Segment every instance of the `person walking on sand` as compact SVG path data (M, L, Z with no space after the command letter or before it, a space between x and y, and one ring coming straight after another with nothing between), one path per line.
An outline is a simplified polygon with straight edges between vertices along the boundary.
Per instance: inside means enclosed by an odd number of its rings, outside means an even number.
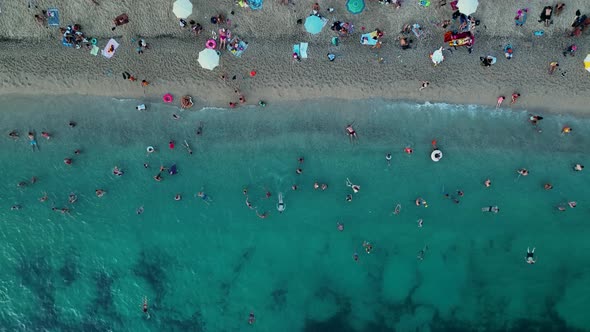
M520 96L520 95L521 94L516 92L512 94L511 99L511 105L515 103Z
M430 83L429 81L421 81L421 88L420 86L419 91L421 91L428 87Z
M559 66L558 62L554 61L550 63L550 65L548 73L549 73L551 76L554 72Z
M499 108L505 99L505 96L499 96L497 100L497 103L496 108Z
M529 247L527 247L527 253L525 259L526 263L531 265L536 263L536 261L534 258L535 246L531 251Z

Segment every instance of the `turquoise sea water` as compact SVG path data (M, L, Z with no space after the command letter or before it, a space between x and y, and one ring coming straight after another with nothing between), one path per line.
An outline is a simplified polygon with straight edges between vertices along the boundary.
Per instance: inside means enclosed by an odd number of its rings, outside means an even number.
M444 105L419 105L378 100L349 102L321 101L224 110L207 108L181 112L170 105L149 104L147 113L134 110L137 101L81 97L31 99L2 96L0 159L3 179L0 190L0 331L547 331L587 330L590 325L586 307L590 306L589 171L573 172L574 163L589 164L590 119L546 114L537 131L527 121L527 112ZM170 177L165 171L161 183L152 178L161 166L177 165L179 173ZM431 142L435 138L445 157L437 164L430 160ZM352 122L360 137L356 144L351 144L343 131ZM347 177L362 188L349 203L344 199L352 191L345 185ZM40 151L32 151L25 134L35 130ZM525 264L526 247L535 248L536 265ZM276 209L278 193L282 191L287 210L281 214ZM555 206L577 200L577 208L559 212ZM202 189L213 199L209 204L193 196ZM482 206L499 206L500 214L482 213ZM457 196L458 188L465 193L458 204L443 195ZM516 169L524 167L531 171L528 177L517 176ZM144 297L149 301L149 318L141 311ZM315 181L329 185L326 191L312 189ZM415 206L417 196L427 200L428 208ZM126 173L115 177L111 171L116 164ZM559 134L565 124L575 129L568 135ZM20 134L18 141L6 137L15 128ZM180 144L185 140L193 147L192 156ZM370 255L365 252L363 240L374 245ZM255 210L246 207L245 187ZM52 207L71 209L68 215L53 211ZM248 325L249 312L255 313L256 323ZM70 192L78 196L76 203L67 202ZM53 134L49 141L40 136L43 130ZM95 197L98 188L108 191L102 198ZM385 153L392 153L391 167L386 164ZM493 180L490 189L481 184L486 178ZM391 214L397 203L402 206L399 215ZM148 156L146 146L155 146L156 152ZM542 189L547 181L555 186L551 191ZM404 153L406 145L415 149L411 156ZM416 255L427 245L423 261ZM200 122L203 128L201 136L194 133ZM45 192L49 199L44 203L37 201ZM63 164L66 157L74 158L71 166ZM172 151L167 145L171 139L177 143ZM338 231L337 222L344 223L344 231ZM182 194L182 201L173 200L176 193ZM255 212L268 214L263 220ZM174 121L172 112L182 117ZM143 205L144 214L135 213Z

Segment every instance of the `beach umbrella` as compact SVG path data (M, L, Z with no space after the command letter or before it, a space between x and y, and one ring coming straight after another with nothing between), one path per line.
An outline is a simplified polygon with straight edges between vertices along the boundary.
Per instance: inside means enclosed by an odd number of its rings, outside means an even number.
M584 65L586 70L590 72L590 54L588 54L584 60Z
M173 5L173 13L177 16L175 17L185 19L192 14L193 5L192 4L189 0L176 0Z
M457 6L460 12L466 15L470 15L475 12L478 6L478 0L459 0Z
M431 58L432 62L436 65L441 64L439 63L443 62L444 58L442 51L442 47L432 53Z
M346 5L347 10L353 14L358 14L362 12L364 10L365 6L364 0L347 0Z
M315 15L310 15L312 16L307 17L304 26L307 32L311 33L312 34L318 34L322 29L325 24L320 17L319 17Z
M219 61L220 57L218 52L212 49L203 49L199 54L198 61L202 68L209 69L207 70L212 70L219 65Z

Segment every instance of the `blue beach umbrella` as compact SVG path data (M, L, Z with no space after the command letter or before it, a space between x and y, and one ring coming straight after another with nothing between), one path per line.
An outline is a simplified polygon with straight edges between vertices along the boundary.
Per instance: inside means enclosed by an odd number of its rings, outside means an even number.
M346 5L347 8L349 12L351 12L353 14L358 14L362 12L364 10L365 6L364 0L347 0Z
M304 26L307 32L308 32L312 34L318 34L322 29L325 24L324 23L321 18L315 15L310 15L306 20Z
M258 10L262 8L263 0L249 0L248 3L251 9L254 10Z

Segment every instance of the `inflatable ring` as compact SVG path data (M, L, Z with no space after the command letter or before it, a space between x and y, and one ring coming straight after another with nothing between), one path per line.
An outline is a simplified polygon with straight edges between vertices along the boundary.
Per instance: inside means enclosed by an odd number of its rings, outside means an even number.
M441 151L437 149L437 150L432 151L431 156L432 161L437 162L441 160L443 156L442 151Z
M148 153L151 153L155 151L154 147L152 146L148 146L146 150Z
M90 42L92 45L96 45L97 43L97 39L96 38L92 38L90 41Z
M209 39L206 43L206 48L211 49L215 49L216 47L216 41L213 39Z
M162 98L165 103L171 103L173 100L173 96L169 93L166 94L162 97L164 98Z

